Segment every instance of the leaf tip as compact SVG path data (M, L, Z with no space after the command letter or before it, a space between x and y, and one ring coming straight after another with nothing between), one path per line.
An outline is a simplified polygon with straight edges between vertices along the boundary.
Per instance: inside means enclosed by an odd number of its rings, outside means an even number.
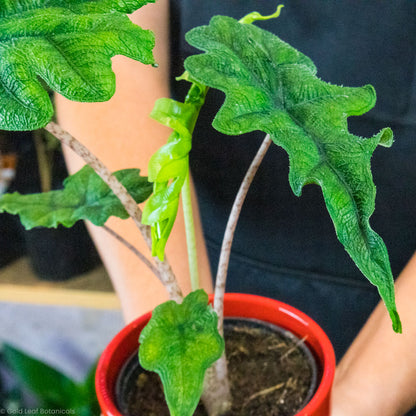
M255 12L250 13L239 20L239 23L246 24L250 24L258 20L267 20L279 17L280 15L281 10L284 6L283 4L279 4L275 12L273 14L265 16L260 14L260 13L255 11Z
M387 147L391 147L392 143L393 145L394 137L393 132L391 128L387 127L387 128L382 129L378 135L379 137L379 144L382 146Z
M390 312L390 317L392 321L392 326L395 333L401 334L402 332L402 325L399 314L398 313L396 309L395 309Z

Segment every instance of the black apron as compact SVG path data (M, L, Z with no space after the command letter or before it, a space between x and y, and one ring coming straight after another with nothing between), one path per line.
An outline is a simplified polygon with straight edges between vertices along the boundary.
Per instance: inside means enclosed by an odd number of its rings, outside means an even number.
M369 137L389 125L395 133L395 144L389 149L378 146L372 159L374 181L377 187L376 209L370 223L384 240L389 251L394 275L398 274L415 251L416 221L416 70L416 1L365 0L349 1L286 0L280 18L256 24L274 33L311 58L318 68L318 76L329 83L354 87L371 83L377 91L377 105L367 115L348 118L351 133ZM324 328L333 343L338 359L343 354L379 300L377 290L365 279L336 238L334 227L325 208L320 188L314 185L305 187L300 198L294 196L288 185L288 157L282 149L272 146L258 172L248 196L237 228L226 291L247 292L272 297L294 305L311 316ZM211 127L212 119L224 98L219 91L210 91L207 102L201 114L195 134L191 156L192 173L196 184L206 239L214 272L218 260L219 250L228 215L240 183L265 134L254 133L236 137L222 135ZM254 10L267 14L273 13L278 3L268 0L171 0L172 77L182 74L184 57L197 52L184 41L184 34L193 27L208 23L213 14L221 14L239 18ZM172 82L172 95L181 100L188 87L186 82Z

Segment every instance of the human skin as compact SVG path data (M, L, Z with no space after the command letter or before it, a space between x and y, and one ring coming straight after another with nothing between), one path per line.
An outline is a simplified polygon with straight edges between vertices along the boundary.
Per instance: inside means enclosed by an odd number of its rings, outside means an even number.
M84 103L72 102L58 95L56 99L56 104L59 124L97 155L111 171L127 168L141 168L143 176L147 174L147 165L151 155L165 143L170 133L169 129L148 117L157 98L169 97L168 30L168 0L158 0L157 4L149 4L131 15L131 19L140 26L155 31L156 40L155 57L159 67L154 68L121 56L113 57L113 69L116 74L116 92L112 99L103 103ZM128 322L148 311L167 299L167 293L154 275L128 250L101 228L87 224L91 234L120 299L125 320ZM180 210L170 239L166 248L167 256L178 279L184 294L190 292L190 286L183 218ZM212 279L198 214L197 205L194 200L194 211L196 218L197 243L201 286L209 293L212 292ZM120 220L112 217L105 225L115 230L143 253L150 253L132 220ZM69 170L73 173L83 166L84 162L69 149L65 153Z
M151 68L123 57L113 58L113 66L117 80L117 92L109 102L89 104L70 102L59 95L56 99L59 123L88 147L112 170L131 167L140 167L145 175L149 157L165 142L170 133L168 129L151 120L148 116L157 98L169 96L168 27L168 0L159 0L155 5L151 4L142 8L131 16L133 21L143 27L152 29L156 35L155 56L160 68ZM398 309L402 320L404 333L400 335L393 332L388 314L382 304L377 307L337 368L332 398L331 416L401 416L415 404L416 392L416 317L414 303L416 296L416 256L414 256L399 278L396 285ZM168 298L166 293L154 276L127 250L100 228L88 225L120 299L126 321L130 321ZM183 224L183 219L180 214L167 247L167 254L186 294L190 290ZM211 277L199 219L197 221L197 232L200 272L202 285L208 292L212 292ZM148 252L132 222L110 219L107 225L116 230L143 252ZM83 162L73 154L66 152L69 167L72 172L83 166Z
M400 416L404 414L416 405L416 312L415 304L416 292L416 254L411 259L397 280L395 285L397 306L403 325L403 334L397 334L392 331L390 318L382 302L376 308L359 334L338 365L335 378L332 399L332 416Z

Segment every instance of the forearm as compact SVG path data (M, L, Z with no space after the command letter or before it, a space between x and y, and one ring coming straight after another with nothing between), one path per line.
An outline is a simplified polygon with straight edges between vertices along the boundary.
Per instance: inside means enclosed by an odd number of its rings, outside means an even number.
M396 297L397 305L403 324L403 334L396 334L392 331L390 319L383 304L379 304L358 336L341 361L337 369L333 392L331 416L396 416L403 415L416 404L416 316L415 309L416 287L416 255L414 255L396 282Z
M56 97L59 124L82 142L113 171L124 168L142 168L142 174L147 174L147 166L150 156L165 143L170 131L148 117L157 98L169 96L168 38L168 0L159 0L156 5L152 4L144 7L132 15L133 21L143 27L154 30L156 37L155 57L160 67L153 68L120 56L113 58L113 69L116 74L117 89L114 97L108 102L91 104L71 102L60 96ZM167 299L167 294L155 276L128 250L103 230L89 225L90 231L99 251L121 301L125 318L129 321ZM185 294L190 290L185 239L183 228L183 217L180 211L171 238L165 250ZM133 244L143 253L150 253L132 221L123 221L113 218L106 224ZM197 236L199 256L199 266L202 285L207 291L211 291L211 277L199 220L197 219ZM77 170L84 164L73 152L65 151L69 169L72 173ZM197 206L193 209L198 218Z

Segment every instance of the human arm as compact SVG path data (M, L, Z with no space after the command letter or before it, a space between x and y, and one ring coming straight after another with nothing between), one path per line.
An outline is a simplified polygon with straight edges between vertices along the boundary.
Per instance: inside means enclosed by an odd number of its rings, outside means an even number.
M397 334L392 331L389 317L383 305L379 304L339 364L336 373L332 398L332 416L399 416L404 414L416 405L416 311L415 307L416 291L416 253L400 275L395 285L397 306L403 323L403 334Z
M170 131L148 117L157 98L169 96L169 66L168 57L169 13L167 0L160 0L155 4L147 5L132 15L132 20L142 27L152 29L156 36L155 58L160 66L156 69L121 56L113 57L113 69L116 74L116 93L110 101L102 103L83 103L71 102L60 96L55 97L59 124L84 144L113 171L124 168L137 167L142 168L142 174L147 174L147 166L150 156L165 143ZM89 229L121 301L125 319L129 321L149 310L159 303L167 299L167 294L154 275L128 250L102 229L89 225ZM183 227L183 217L180 209L178 218L166 250L167 256L185 294L190 290L185 238ZM196 205L194 204L201 286L211 292L211 276ZM122 221L111 217L106 225L119 233L128 241L132 243L143 253L149 253L147 248L131 220ZM70 151L66 151L66 158L70 172L78 170L84 163Z

